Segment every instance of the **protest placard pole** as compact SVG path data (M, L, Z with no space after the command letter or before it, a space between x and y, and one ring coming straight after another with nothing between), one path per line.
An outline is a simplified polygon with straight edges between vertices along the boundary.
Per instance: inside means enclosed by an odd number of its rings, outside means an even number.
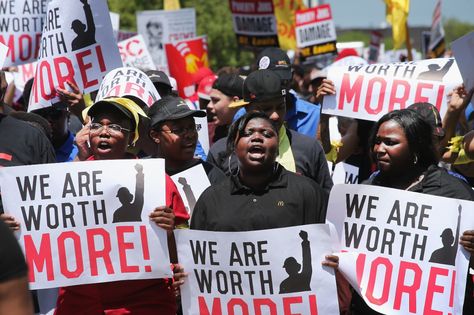
M407 21L405 24L406 30L406 41L407 55L408 61L413 61L412 47L411 43L409 29Z

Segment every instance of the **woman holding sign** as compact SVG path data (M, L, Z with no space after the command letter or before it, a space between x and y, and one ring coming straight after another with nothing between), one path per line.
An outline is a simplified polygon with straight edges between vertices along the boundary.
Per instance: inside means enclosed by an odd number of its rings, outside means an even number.
M61 288L55 314L102 314L106 313L121 314L159 314L172 315L176 314L176 302L174 293L169 279L154 279L146 280L122 281L81 285ZM140 120L139 116L146 117L146 115L138 105L130 99L120 98L112 98L99 101L85 111L91 118L91 122L81 130L76 138L82 159L93 160L126 159L137 158L127 153L127 148L135 143L139 139L138 129ZM176 258L172 231L175 225L185 224L189 217L176 187L170 178L166 175L166 206L156 208L149 216L157 225L169 231L170 255L173 262ZM141 168L137 164L137 186L142 172Z

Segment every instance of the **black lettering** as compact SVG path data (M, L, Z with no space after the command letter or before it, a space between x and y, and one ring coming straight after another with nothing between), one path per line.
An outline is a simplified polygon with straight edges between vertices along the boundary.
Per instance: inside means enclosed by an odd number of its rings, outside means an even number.
M101 183L101 179L97 176L102 175L102 170L92 171L93 194L96 195L103 195L103 191L99 190L97 185Z
M34 175L31 183L30 178L31 177L24 177L24 183L22 183L20 177L16 177L17 185L19 189L20 195L22 199L22 201L26 201L28 199L33 201L36 194L36 189L37 175Z
M269 261L265 261L263 257L263 254L267 253L267 250L263 248L263 245L267 245L269 243L266 241L258 241L257 243L259 259L259 265L261 266L265 265L269 265L270 264Z
M50 204L46 206L47 218L47 226L51 229L56 229L59 225L59 218L57 206L53 204ZM54 223L53 221L54 219Z
M273 294L273 288L272 275L270 270L267 270L267 276L265 279L265 275L263 270L259 271L260 280L261 288L262 295L271 294ZM266 284L268 287L268 294L267 291L265 288Z
M63 227L67 229L68 225L67 221L69 220L71 227L75 227L74 214L74 208L72 204L70 203L62 203L62 213L63 223Z
M98 203L95 199L93 202L93 208L95 220L95 224L97 225L101 224L105 224L107 223L106 212L105 204L105 200L101 199L103 200L100 200L101 206L101 208L98 208ZM102 215L102 223L99 222L99 215Z
M32 222L34 225L34 229L39 231L40 227L40 221L42 209L42 205L38 205L38 208L36 212L35 206L30 205L28 211L28 215L24 206L21 206L21 209L23 217L26 227L27 231L31 231L31 226Z
M211 293L212 274L210 269L206 271L204 270L200 270L199 269L200 273L195 269L194 271L195 275L199 288L200 292L203 293ZM192 245L192 240L191 243Z
M232 242L231 245L230 262L230 266L237 264L241 266L243 265L243 262L241 257L237 246L235 242Z
M242 283L242 279L240 273L236 271L230 271L229 273L231 285L232 287L232 294L235 295L238 289L240 295L243 295Z
M217 287L217 290L222 294L226 294L228 291L228 284L226 275L223 271L219 270L220 271L216 271L215 275Z
M366 248L370 251L374 251L378 248L377 247L379 240L380 231L377 227L373 226L368 229L367 237ZM371 245L371 240L374 240L373 243L373 245ZM375 239L374 239L373 235L375 235Z
M411 258L413 259L417 259L416 256L417 250L420 249L419 260L423 261L424 258L425 248L427 240L427 236L425 235L422 236L422 238L421 243L418 243L419 239L420 236L417 234L415 234L414 241Z
M206 264L206 249L208 244L209 259L211 265L219 265L219 263L214 260L214 256L217 252L217 250L213 248L217 245L217 242L211 242L203 241L203 245L201 245L201 241L196 241L196 246L195 248L194 243L191 239L190 242L193 257L195 265L196 264Z
M358 229L358 224L354 223L353 222L350 230L349 232L348 222L344 222L344 226L345 240L346 247L350 247L359 248L359 246L365 227L363 223L360 227L359 233L357 233ZM353 241L354 243L355 244L351 245Z

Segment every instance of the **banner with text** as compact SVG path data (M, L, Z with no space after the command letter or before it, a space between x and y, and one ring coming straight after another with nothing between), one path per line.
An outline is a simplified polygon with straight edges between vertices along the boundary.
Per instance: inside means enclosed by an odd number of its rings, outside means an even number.
M447 198L381 187L364 185L336 185L332 189L328 206L327 221L334 224L339 237L342 251L339 255L339 269L372 309L385 314L462 314L462 310L470 255L458 243L463 231L474 229L474 202Z
M229 0L230 9L231 9L234 31L237 37L238 46L246 48L256 48L274 46L279 46L278 37L277 24L272 0Z
M37 60L41 39L41 34L44 26L47 9L48 0L0 0L0 42L8 46L9 52L4 66L9 66L18 65L31 62Z
M337 55L336 40L336 28L332 16L331 9L329 4L325 4L320 6L296 12L296 39L297 47L300 48L300 57L303 62L312 60L317 56L327 54Z
M151 56L143 39L142 35L137 35L125 40L118 43L119 50L122 58L123 65L126 67L134 67L140 69L144 71L152 70L156 70L156 67Z
M124 280L162 278L171 276L166 231L155 225L147 216L157 207L165 205L165 182L164 161L160 159L148 159L146 160L116 160L69 163L67 168L62 164L37 165L3 168L0 174L0 184L4 208L20 222L21 227L17 235L29 267L30 288L35 289Z
M29 111L50 106L59 101L56 91L57 87L67 89L66 81L74 82L82 92L87 93L97 89L104 75L109 71L118 67L123 66L113 33L106 0L70 0L66 6L62 0L51 0L48 5L45 25L42 36L38 63L30 101Z
M385 114L396 109L403 109L416 102L427 102L436 106L442 117L447 109L447 100L446 96L453 88L462 83L462 78L454 58L441 58L401 63L360 65L350 65L342 67L329 67L328 78L334 82L337 94L324 97L322 112L326 114L376 121Z
M158 10L137 12L137 27L138 33L142 35L147 45L149 51L158 70L164 71L165 73L169 73L165 49L165 44L188 39L196 37L196 13L194 8L185 8L187 9L174 10L170 11Z
M280 229L244 232L213 232L190 230L175 230L179 261L189 275L181 289L181 297L184 314L202 315L209 314L219 315L226 314L338 314L339 312L334 269L320 265L327 254L331 253L329 229L327 224L298 226Z

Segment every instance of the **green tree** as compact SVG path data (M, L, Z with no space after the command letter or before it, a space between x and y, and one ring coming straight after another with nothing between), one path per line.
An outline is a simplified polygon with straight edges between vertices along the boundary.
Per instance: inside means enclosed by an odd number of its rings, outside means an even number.
M472 31L474 31L474 24L462 22L456 19L451 18L443 22L443 24L445 32L445 39L447 43L450 43L458 38L463 36Z

